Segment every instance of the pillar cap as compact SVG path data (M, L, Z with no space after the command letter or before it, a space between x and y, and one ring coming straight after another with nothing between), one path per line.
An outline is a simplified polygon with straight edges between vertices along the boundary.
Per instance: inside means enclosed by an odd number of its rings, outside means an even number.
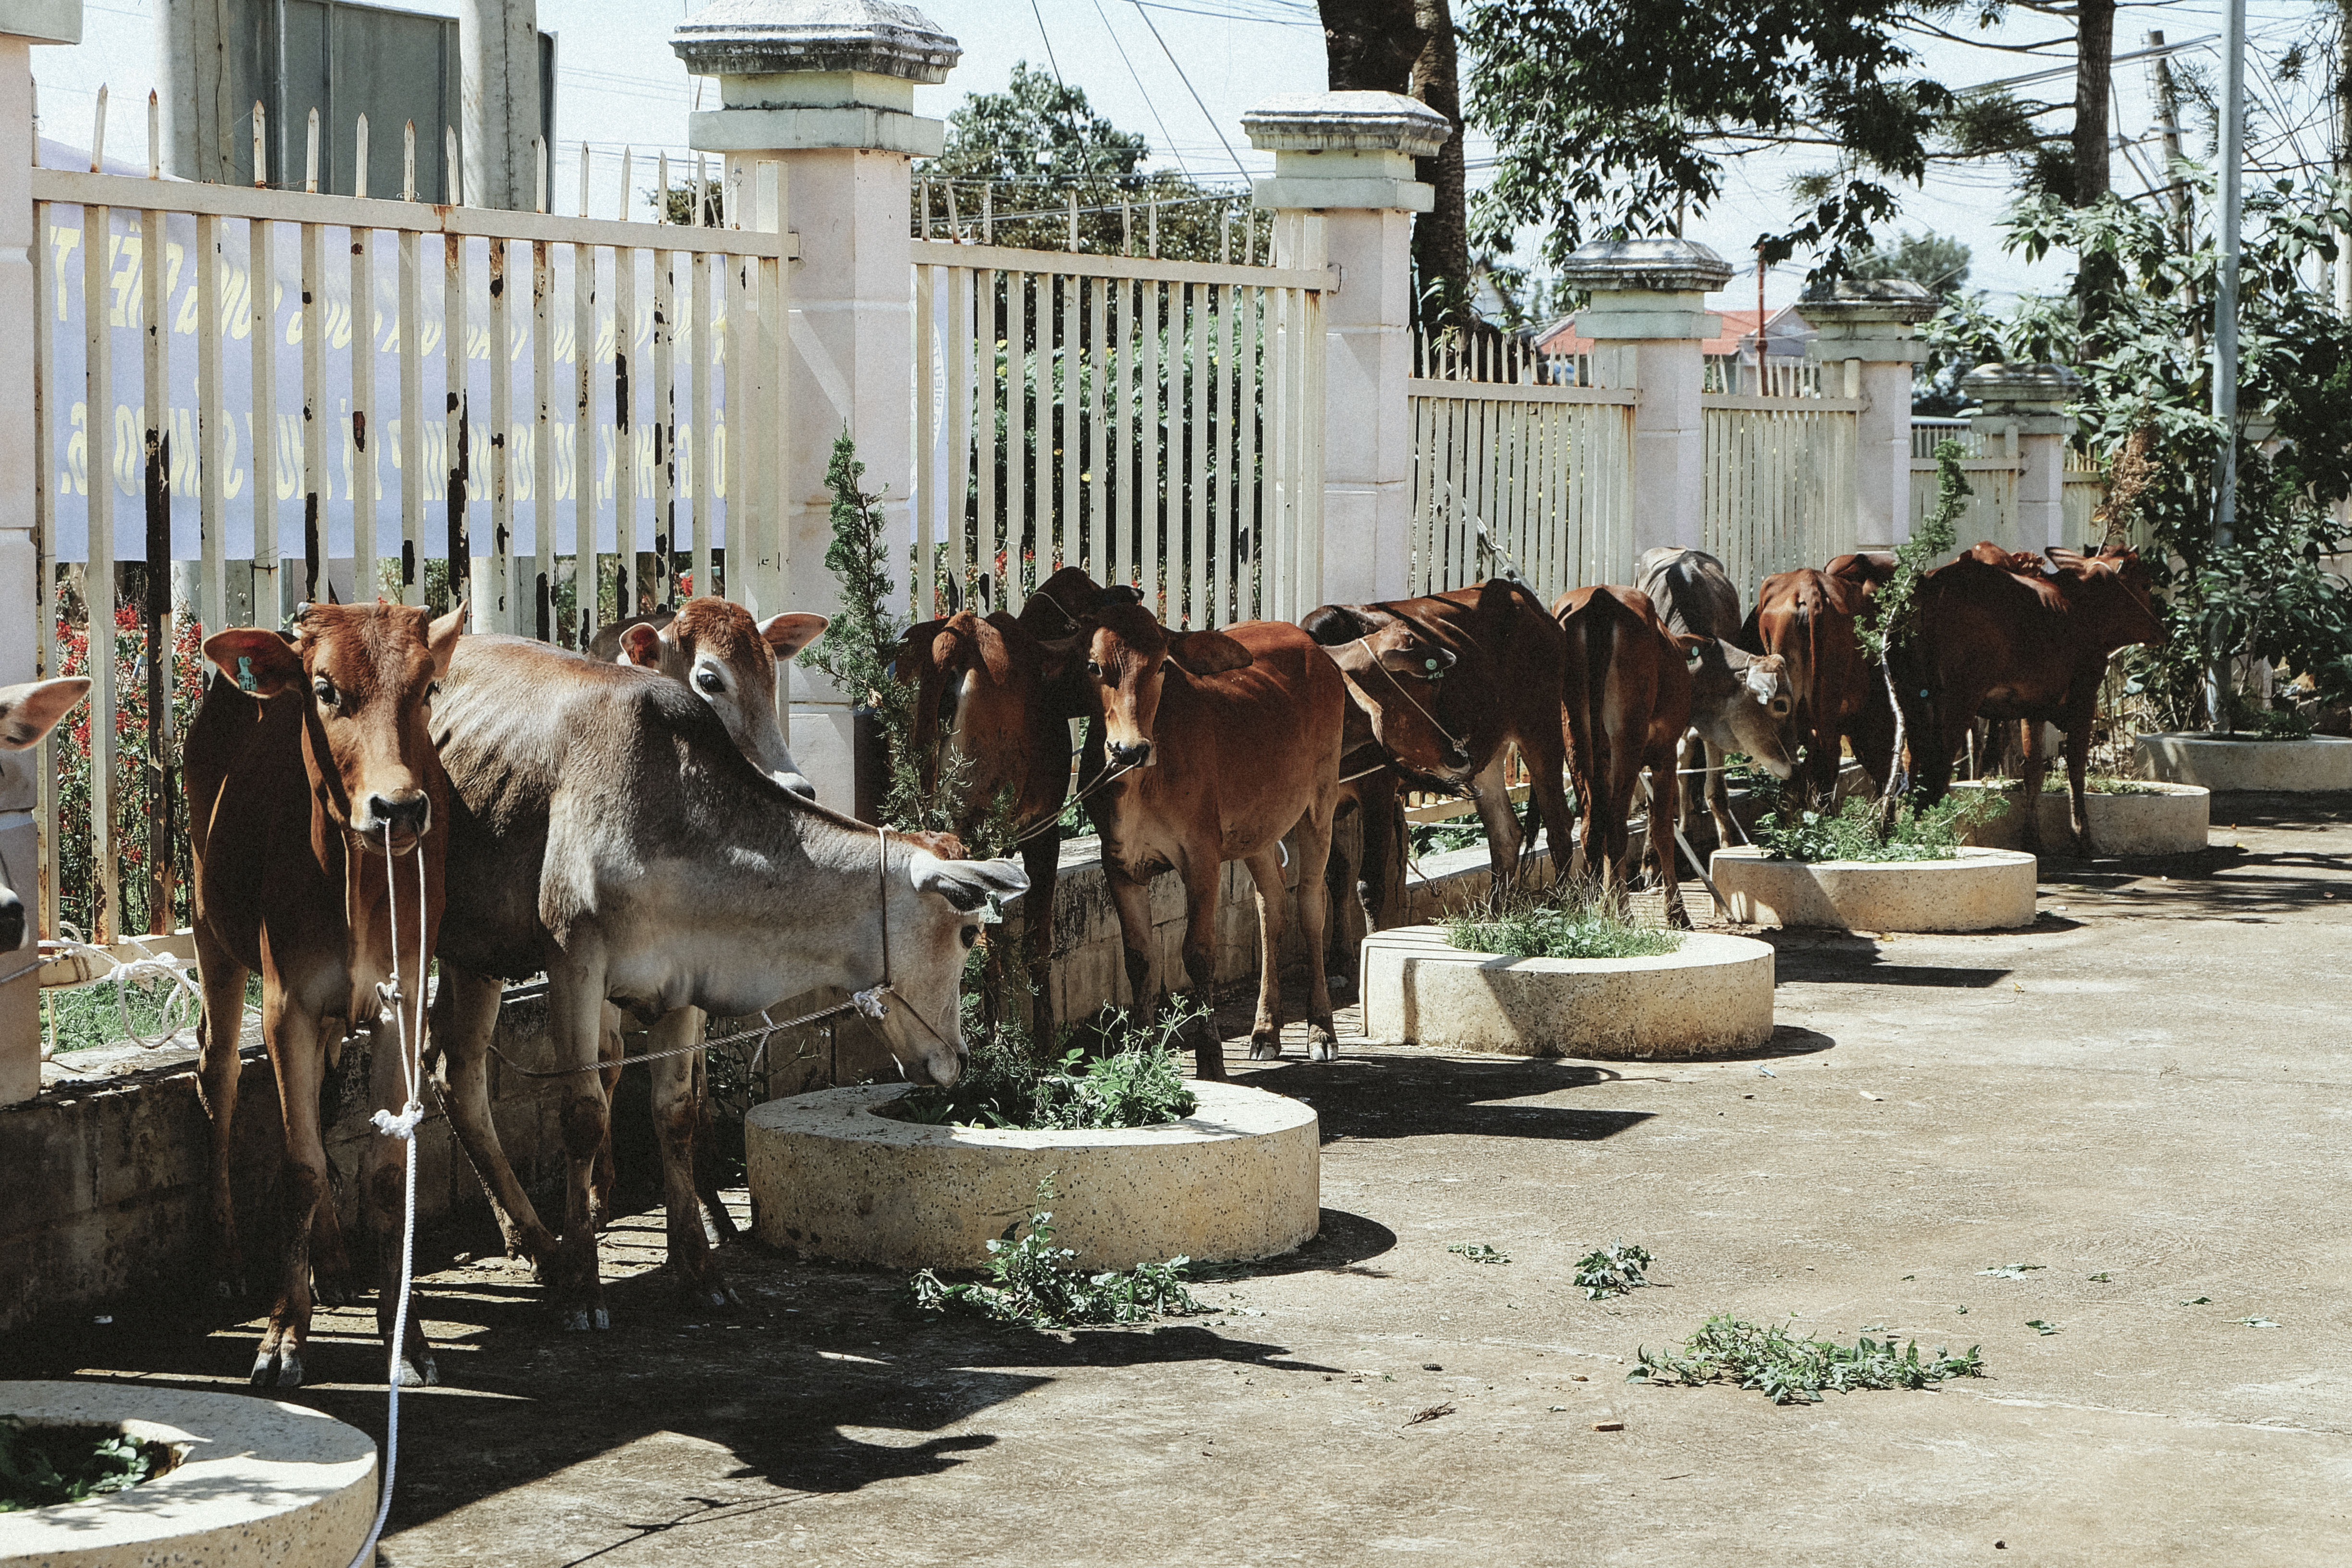
M1840 279L1829 294L1817 298L1807 297L1799 303L1800 312L1809 323L1820 330L1833 325L1916 325L1930 319L1940 309L1941 301L1916 282L1902 279Z
M675 27L670 45L692 74L706 76L759 76L810 72L862 72L925 84L942 83L961 56L961 46L914 6L893 0L715 0Z
M1378 90L1277 94L1264 100L1243 115L1242 125L1255 150L1278 152L1391 152L1416 158L1434 155L1454 134L1454 124L1442 113L1407 96Z
M1706 244L1670 237L1631 240L1598 241L1580 247L1560 268L1559 280L1571 287L1594 291L1669 294L1701 294L1721 289L1732 277L1734 268Z
M0 0L0 35L24 37L37 44L79 44L83 37L83 0Z
M2084 384L2080 376L2063 365L2006 361L1979 365L1964 374L1958 385L1963 395L1982 402L1987 413L2011 414L2057 413L2078 395Z

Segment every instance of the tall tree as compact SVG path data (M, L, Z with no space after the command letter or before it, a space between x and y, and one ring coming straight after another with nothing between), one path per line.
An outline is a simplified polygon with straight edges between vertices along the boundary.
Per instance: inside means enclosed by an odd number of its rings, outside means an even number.
M1422 291L1422 317L1426 325L1440 328L1455 324L1470 305L1470 263L1466 205L1466 179L1455 31L1449 0L1415 0L1415 22L1426 37L1412 74L1412 95L1447 118L1454 127L1450 139L1433 156L1417 160L1416 176L1434 188L1434 209L1414 220L1413 259Z
M1412 89L1413 71L1425 46L1425 32L1417 16L1417 0L1318 0L1326 37L1328 88L1332 91L1373 90L1406 93Z
M2117 0L2074 0L2074 9L2077 26L2077 57L2073 146L2075 178L2073 205L2085 207L2107 196L2111 190L2109 123L2114 28Z

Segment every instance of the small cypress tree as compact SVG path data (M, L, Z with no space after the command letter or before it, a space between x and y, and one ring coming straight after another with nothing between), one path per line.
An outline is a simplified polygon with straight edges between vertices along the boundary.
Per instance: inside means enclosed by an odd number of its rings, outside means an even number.
M1896 550L1895 575L1873 595L1867 614L1857 623L1856 633L1866 657L1877 666L1893 708L1894 741L1877 820L1881 843L1891 835L1899 799L1909 788L1909 778L1903 765L1907 740L1906 717L1894 670L1895 662L1909 648L1917 630L1917 585L1937 558L1955 548L1958 522L1972 492L1960 467L1964 451L1956 441L1945 439L1935 449L1938 470L1937 505Z

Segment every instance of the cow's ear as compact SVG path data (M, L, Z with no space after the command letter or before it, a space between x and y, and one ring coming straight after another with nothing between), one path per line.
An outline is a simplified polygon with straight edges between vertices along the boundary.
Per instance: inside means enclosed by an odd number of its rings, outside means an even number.
M1012 652L1003 630L990 619L977 619L974 623L974 638L982 662L992 679L1001 685L1010 681L1013 668Z
M620 657L624 662L647 668L658 668L661 663L660 633L649 623L638 622L625 628L621 636Z
M92 682L86 677L68 677L0 688L0 750L16 751L37 745L68 711L84 699Z
M1371 634L1381 625L1357 606L1327 605L1311 611L1300 619L1299 625L1316 643L1326 647L1339 647Z
M206 639L202 648L206 658L240 687L261 698L269 698L303 680L303 663L291 644L279 633L266 628L246 627L222 631Z
M779 660L790 659L825 631L829 625L828 617L810 613L791 612L778 615L761 624L758 629Z
M1168 657L1178 668L1195 677L1212 676L1249 667L1255 660L1249 650L1234 638L1216 631L1198 631L1171 635L1168 644Z
M460 599L449 612L427 625L426 646L436 679L446 675L457 640L464 629L467 606L467 601Z
M1050 687L1066 678L1076 665L1082 661L1091 639L1092 626L1084 624L1081 630L1063 638L1039 641L1041 682Z

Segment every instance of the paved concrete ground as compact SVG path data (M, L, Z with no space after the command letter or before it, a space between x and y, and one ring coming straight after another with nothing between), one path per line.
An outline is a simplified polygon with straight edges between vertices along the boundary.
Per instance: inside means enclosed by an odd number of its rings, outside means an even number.
M2352 1168L2351 801L2242 798L2218 804L2214 853L2200 867L2050 868L2033 930L1977 937L1780 938L1781 1033L1771 1056L1700 1066L1453 1058L1366 1047L1332 1065L1273 1064L1249 1081L1314 1101L1326 1128L1323 1237L1299 1255L1206 1290L1230 1314L1143 1330L1055 1334L905 1314L898 1279L739 1251L729 1261L746 1309L725 1320L684 1316L657 1272L658 1219L632 1218L608 1239L615 1330L590 1337L554 1332L521 1270L499 1261L439 1268L422 1298L449 1386L408 1399L390 1562L950 1563L2339 1564L2352 1560ZM1635 1348L1675 1343L1719 1310L1848 1339L1878 1324L1934 1344L1981 1344L1989 1376L1929 1392L1856 1394L1782 1408L1752 1393L1627 1385ZM47 1371L233 1381L249 1361L256 1326L193 1325L177 1304L37 1350ZM360 1316L341 1313L305 1398L380 1434L384 1413ZM1649 1247L1655 1288L1591 1304L1568 1281L1578 1256L1619 1237ZM1486 1242L1512 1261L1479 1266L1446 1248Z

